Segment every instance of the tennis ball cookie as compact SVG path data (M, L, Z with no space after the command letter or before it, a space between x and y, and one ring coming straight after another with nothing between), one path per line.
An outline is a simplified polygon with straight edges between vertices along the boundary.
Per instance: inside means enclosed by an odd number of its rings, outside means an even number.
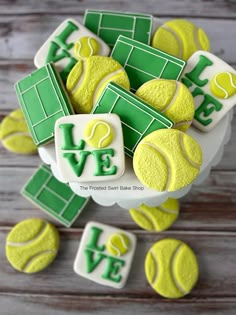
M20 108L13 111L7 116L3 119L0 125L0 138L4 147L8 150L15 153L24 154L33 154L37 152L37 148L33 141L26 123L23 113Z
M126 254L129 250L129 239L127 236L127 235L120 233L115 233L110 236L106 244L106 248L108 252L112 255L117 256L122 256Z
M51 224L44 220L36 218L32 218L23 221L14 226L10 232L7 237L6 244L6 256L13 268L19 271L26 273L35 273L45 269L48 265L52 263L56 256L58 251L59 245L59 235L57 229Z
M98 41L94 38L90 36L86 36L77 40L74 45L74 53L77 59L83 58L82 59L89 57L93 55L97 55L99 53L99 49L100 47Z
M70 99L74 108L77 113L90 113L94 104L95 104L102 92L106 85L111 81L112 81L122 86L127 89L129 89L130 85L128 77L126 73L122 67L118 62L113 59L109 57L99 56L92 56L83 60L79 60L73 68L70 73L67 80L66 87L70 97Z
M223 73L218 73L211 79L210 84L210 89L213 94L214 95L219 98L222 99L227 99L231 97L235 94L236 94L236 75L232 73L228 72L221 72Z
M189 293L193 288L198 280L199 272L198 262L195 254L189 246L183 242L175 239L167 238L168 239L163 239L157 242L152 246L147 255L145 261L145 271L146 277L149 283L155 291L164 297L169 298L180 298Z
M187 20L181 19L175 19L165 23L161 26L157 28L152 40L152 46L184 60L187 60L195 51L199 50L210 51L210 43L208 38L206 34L203 29L198 27L193 23Z
M144 204L140 205L139 207L130 209L129 212L131 216L135 223L140 227L145 230L151 231L160 232L167 229L175 222L178 217L179 213L179 203L177 199L169 198L165 202L160 205L155 207L151 207Z
M114 136L114 130L111 125L107 122L102 120L96 119L92 119L94 120L89 121L85 127L84 132L84 136L85 140L91 147L98 148L102 148L106 147L110 144L112 143Z
M188 129L192 122L194 115L195 110L194 101L191 93L187 87L184 84L174 80L155 79L149 81L144 84L136 91L136 95L166 115L175 122L174 128L184 131Z
M198 176L201 164L202 164L202 151L200 146L196 140L195 140L189 135L181 131L174 129L161 129L151 133L141 140L134 153L133 164L134 171L137 177L143 185L152 189L159 191L176 191L192 183L194 179Z

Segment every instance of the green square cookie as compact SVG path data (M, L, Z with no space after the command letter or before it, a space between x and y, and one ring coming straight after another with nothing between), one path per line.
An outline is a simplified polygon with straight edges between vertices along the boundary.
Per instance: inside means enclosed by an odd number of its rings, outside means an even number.
M62 83L53 65L49 63L45 66L37 70L15 84L15 87L18 99L21 106L28 126L35 144L38 146L51 141L54 137L54 126L57 119L61 117L73 114L72 108Z
M129 77L132 91L135 91L143 84L148 81L157 78L170 79L174 80L178 80L185 66L185 61L173 56L147 45L137 41L126 37L121 35L118 38L111 54L111 57L119 62L123 66Z
M68 185L57 180L53 175L49 167L45 165L41 165L37 170L32 176L23 188L21 193L37 206L46 212L61 223L67 227L70 227L82 211L88 202L89 198L85 198L75 194Z
M120 118L123 131L125 152L128 156L132 157L137 144L148 134L158 129L169 128L173 127L173 122L165 115L146 103L135 95L112 82L107 85L98 101L97 102L92 112L93 114L110 113L117 114Z
M152 16L150 15L134 13L127 13L107 11L95 10L86 10L84 18L84 25L94 33L104 40L112 49L119 35L123 35L127 37L131 38L149 45L150 44L150 40L152 28Z

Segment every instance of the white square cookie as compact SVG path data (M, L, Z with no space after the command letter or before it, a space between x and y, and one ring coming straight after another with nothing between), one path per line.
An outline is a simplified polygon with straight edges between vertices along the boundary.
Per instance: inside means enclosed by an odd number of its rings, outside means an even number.
M95 222L89 222L86 226L83 233L80 244L74 264L74 270L77 274L100 284L117 288L122 288L124 287L129 274L136 246L136 236L133 234L117 228Z
M123 175L125 168L125 162L123 136L120 118L115 114L80 114L76 115L66 116L62 119L58 119L55 125L55 143L57 163L61 176L65 182L89 182L109 180L115 179Z
M104 41L81 24L72 19L67 19L63 22L59 26L45 42L36 54L34 58L34 62L35 66L39 68L50 62L53 62L60 73L63 81L66 82L66 79L70 71L80 58L85 58L94 55L101 55L108 56L110 52L110 48L108 46Z
M181 76L181 80L190 90L193 95L196 109L193 124L199 129L206 132L212 130L214 127L236 103L236 71L228 64L209 52L203 51L196 51L188 60L186 66Z

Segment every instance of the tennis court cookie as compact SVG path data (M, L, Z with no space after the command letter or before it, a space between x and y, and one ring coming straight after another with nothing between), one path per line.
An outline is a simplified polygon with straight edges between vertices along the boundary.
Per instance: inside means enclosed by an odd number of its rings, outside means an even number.
M66 79L69 73L79 59L83 59L93 55L109 55L110 50L106 43L102 39L97 36L84 26L76 21L72 19L67 19L62 22L41 47L36 54L34 58L35 67L39 68L43 67L47 63L53 62L63 81L66 82Z
M111 113L117 114L120 118L122 125L124 140L124 144L125 152L128 156L133 157L134 150L143 137L155 130L165 128L171 128L173 124L172 120L162 113L137 97L132 93L124 89L120 86L112 82L105 87L105 88L101 96L95 105L92 114Z
M94 105L101 94L106 85L111 81L116 83L122 86L127 89L131 88L130 87L129 79L126 73L122 67L118 62L113 59L109 57L99 56L93 56L84 60L80 60L73 68L69 75L67 80L66 87L70 97L71 101L76 113L90 113Z
M169 21L158 27L153 36L152 41L152 46L165 52L182 59L186 61L194 53L198 50L210 51L210 42L208 37L204 30L193 23L187 20L181 19L175 19Z
M97 181L112 180L122 176L125 170L125 162L123 136L120 118L115 114L84 114L82 115L71 115L57 120L55 127L55 142L57 163L62 179L67 182L92 182Z
M124 287L128 278L136 246L136 238L134 234L117 228L96 222L89 222L85 227L74 263L74 269L75 273L83 277L103 285L113 287L119 289Z
M119 36L111 53L111 57L116 60L120 63L127 73L130 81L131 90L135 91L142 85L146 82L153 79L160 78L167 79L178 80L185 66L185 61L159 50L135 40L126 37L121 35Z
M89 29L94 33L101 38L112 48L114 45L119 35L123 35L127 37L131 38L144 43L148 45L150 44L152 27L152 17L151 15L136 13L126 13L113 11L91 10L86 10L83 23Z
M138 145L134 153L133 164L134 171L137 177L144 186L159 191L175 191L185 187L192 183L198 176L202 162L202 151L198 142L189 135L181 131L174 129L161 129L153 132L146 136Z
M197 258L192 249L185 243L179 240L170 238L166 238L155 243L150 249L145 260L145 273L148 282L155 291L162 296L168 298L180 298L190 293L197 281L199 276L199 268Z
M63 84L60 79L59 75L56 71L53 64L49 64L35 71L15 84L15 88L17 96L25 117L29 129L34 142L38 146L48 143L54 139L54 126L57 119L63 116L73 114L73 110L68 97L64 89Z
M194 117L195 110L194 101L190 91L183 83L173 80L158 79L154 79L147 82L143 85L136 91L136 95L163 113L175 122L174 128L184 131L186 131L190 126Z
M21 191L22 195L42 210L59 222L65 226L70 227L75 221L81 213L86 206L90 198L85 198L78 195L73 192L67 184L61 182L54 177L49 167L45 165L41 165L35 172L27 182Z
M177 220L179 213L179 203L177 199L172 198L168 198L165 202L160 205L155 207L151 207L143 204L136 208L131 208L129 211L130 214L135 223L140 227L145 230L151 231L160 232L167 229Z
M13 111L7 116L3 119L0 125L0 139L4 147L8 150L15 153L22 154L33 154L37 152L37 148L33 141L26 123L23 113L21 109L18 109Z
M50 223L44 220L36 218L33 218L22 221L13 227L13 228L8 235L6 241L6 256L9 262L13 268L21 272L28 273L28 274L35 273L41 271L49 266L53 262L56 257L59 247L59 234L56 228Z
M188 59L187 64L180 79L190 90L194 99L195 107L195 113L193 123L194 126L203 131L207 132L212 130L233 107L236 103L236 72L232 67L222 60L209 52L201 51L197 51Z

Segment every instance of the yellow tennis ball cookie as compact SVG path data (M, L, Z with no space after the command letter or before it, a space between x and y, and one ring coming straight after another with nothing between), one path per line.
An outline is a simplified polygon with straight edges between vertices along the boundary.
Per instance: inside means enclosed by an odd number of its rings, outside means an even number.
M219 98L223 99L227 99L231 97L235 94L236 94L236 74L235 74L228 72L217 73L211 80L210 83L210 89L213 94Z
M136 91L136 95L166 115L173 120L175 124L174 128L184 131L188 129L192 122L194 116L195 110L194 101L191 93L187 87L183 83L173 80L158 79L154 79L149 81L144 84Z
M159 232L167 229L175 222L178 217L179 213L179 203L177 199L169 198L165 202L160 205L155 207L151 207L144 204L140 205L139 207L130 209L129 212L132 218L137 224L140 227L145 230Z
M126 254L129 250L129 244L130 242L128 236L123 233L114 233L116 234L112 234L107 241L106 246L107 251L112 255L117 256L122 256Z
M111 81L116 83L129 90L130 86L128 77L125 71L119 63L110 57L102 56L92 56L83 60L79 60L73 68L70 73L67 79L66 87L70 97L70 99L74 108L77 113L90 113L93 106L96 102L99 97L107 84Z
M56 228L51 224L44 220L36 218L32 218L23 221L14 226L10 232L7 237L6 244L6 256L12 267L19 271L26 273L35 273L40 271L46 268L55 258L57 254L59 246L59 234Z
M33 141L27 126L23 113L21 109L18 109L13 111L7 116L3 119L0 125L0 138L4 147L8 150L15 153L24 154L32 154L37 152L37 148Z
M112 143L114 136L114 130L110 124L104 121L96 119L92 119L94 120L89 121L85 127L84 132L85 141L91 146L95 148L102 148L106 147L110 144Z
M83 37L77 40L74 45L74 53L77 59L83 58L82 59L95 55L97 55L99 52L100 46L96 39L92 37L88 36L84 37Z
M198 280L199 272L198 262L194 252L192 250L187 244L179 240L169 238L163 239L157 242L152 246L147 255L145 261L145 271L146 277L149 283L155 291L164 297L169 298L179 298L184 296L192 290Z
M165 23L158 28L154 34L152 41L152 46L184 60L188 60L188 59L195 51L199 50L210 51L210 43L208 38L206 34L203 29L198 27L193 23L187 20L181 19L175 19Z
M134 171L137 177L144 186L159 191L176 191L192 183L194 179L198 176L201 164L202 164L202 151L198 142L189 135L176 129L161 129L151 133L142 139L138 145L134 153L133 162Z

